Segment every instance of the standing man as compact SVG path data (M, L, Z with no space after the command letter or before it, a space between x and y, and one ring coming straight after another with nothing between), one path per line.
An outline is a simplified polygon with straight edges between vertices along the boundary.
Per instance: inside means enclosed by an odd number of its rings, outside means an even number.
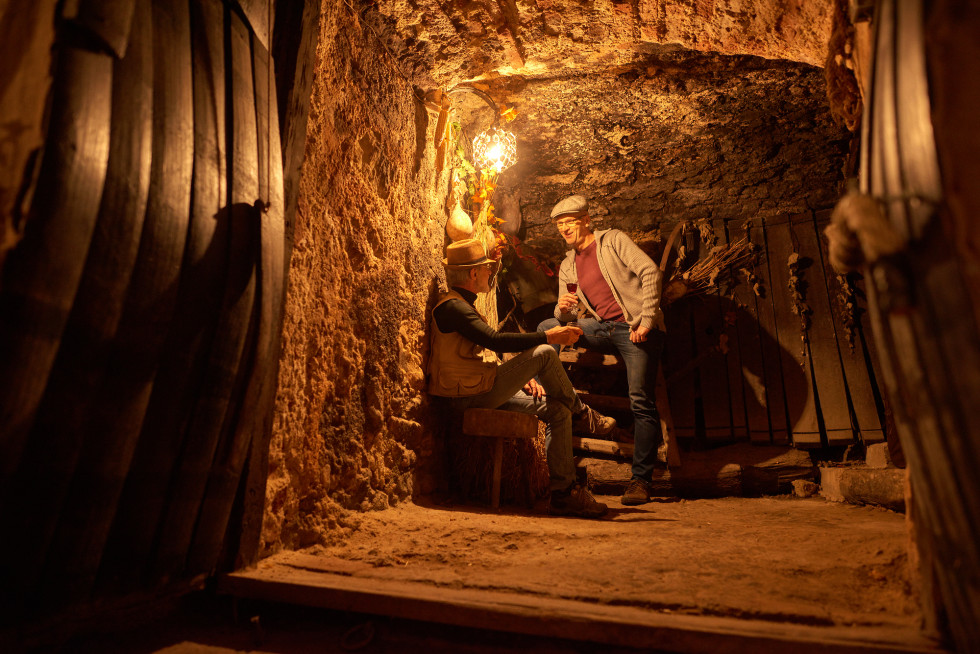
M593 498L587 489L576 481L571 440L573 421L577 429L603 435L614 428L615 420L599 414L580 401L559 361L556 350L547 344L572 345L582 333L581 329L556 324L546 331L530 333L501 333L490 327L473 306L478 293L490 291L499 263L487 257L482 243L474 238L449 244L444 262L449 292L440 295L432 314L428 393L448 398L454 410L461 412L470 407L498 409L534 414L546 423L546 446L551 492L549 511L553 514L600 518L608 508ZM517 356L501 364L496 352L521 352Z
M664 344L665 326L660 304L660 269L624 232L614 229L592 232L586 197L574 194L557 203L550 214L557 228L571 249L559 268L559 295L554 318L542 322L537 329L546 330L576 318L575 312L580 302L588 314L577 322L583 333L582 341L586 347L606 352L619 352L626 364L631 410L634 417L634 450L631 480L622 498L622 503L630 506L650 501L652 475L659 445L663 438L655 397L658 366ZM569 292L568 284L578 284L575 293Z

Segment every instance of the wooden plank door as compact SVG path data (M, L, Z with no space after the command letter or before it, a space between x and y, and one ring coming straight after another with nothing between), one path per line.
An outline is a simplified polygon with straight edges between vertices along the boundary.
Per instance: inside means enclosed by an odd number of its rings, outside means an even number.
M698 418L696 414L696 388L693 364L696 354L694 344L692 310L690 298L682 298L665 308L666 338L664 353L664 375L669 397L671 413L674 423L674 432L679 438L695 439L697 432ZM696 243L693 232L689 230L683 233L683 250L686 256L674 262L674 267L681 267L689 260L690 254Z
M772 441L769 420L767 390L763 357L761 329L758 317L757 299L750 277L740 271L733 271L733 278L737 282L732 290L732 298L735 320L736 344L740 368L738 372L741 378L743 407L745 411L746 425L750 442L769 445ZM729 242L749 237L748 230L728 222L727 229ZM759 275L756 265L749 272L753 275Z
M732 440L731 402L728 381L728 367L722 348L727 346L719 299L716 292L707 292L691 298L696 366L695 376L701 407L705 438L708 442ZM715 244L713 225L708 225L709 233L701 236L698 246L698 260L703 261L708 259Z
M807 355L814 382L815 396L818 402L828 445L846 445L854 441L847 394L825 274L822 263L821 249L813 216L810 212L792 217L791 225L798 247L801 283L805 285L805 300L811 311L807 339ZM801 269L805 261L807 268Z
M728 372L728 383L731 411L731 429L733 438L737 440L747 440L749 436L747 421L743 368L737 320L737 304L734 299L734 288L718 288L714 294L718 297L720 326L726 339L721 345ZM727 226L725 220L715 220L713 223L717 244L726 246L730 244ZM737 285L736 271L728 270L723 272Z
M804 332L798 307L791 296L790 285L790 259L799 253L793 239L791 223L788 218L772 223L766 220L766 232L777 337L789 423L793 444L802 447L820 447L821 441L811 370L807 363L805 352Z
M749 229L750 241L759 248L763 258L757 268L760 281L759 286L759 294L755 299L755 317L760 328L760 339L762 348L763 382L765 390L772 444L785 444L790 442L790 431L783 374L783 359L792 356L781 347L779 334L777 330L774 297L783 290L775 287L771 270L774 265L767 241L767 227L763 220L754 218Z
M863 442L869 444L883 441L885 437L881 419L881 402L874 392L874 372L870 359L865 352L864 340L861 334L861 316L866 310L859 306L855 282L848 282L846 276L836 274L828 262L827 240L820 237L820 251L831 304L831 313L834 323L849 402L852 409L853 428ZM821 236L830 219L820 220L818 215L816 224L818 236Z

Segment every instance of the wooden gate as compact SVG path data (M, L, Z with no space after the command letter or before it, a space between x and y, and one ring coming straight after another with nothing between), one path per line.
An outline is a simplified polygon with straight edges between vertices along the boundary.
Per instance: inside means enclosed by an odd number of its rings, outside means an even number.
M664 366L675 428L678 436L696 440L701 447L740 439L759 444L790 444L804 448L880 442L884 439L882 404L873 367L872 344L863 321L858 276L837 276L827 263L826 239L821 235L830 212L818 212L754 221L745 225L715 220L708 240L689 229L687 250L706 257L713 246L746 237L759 248L760 258L752 280L735 270L731 276L738 283L706 294L682 298L666 309L668 327Z
M65 3L56 39L47 136L21 242L8 254L0 280L0 520L4 527L1 584L7 619L18 622L69 604L193 578L214 571L220 556L238 553L242 518L230 520L234 505L243 504L243 470L261 468L266 449L276 378L284 284L283 186L276 100L268 44L268 2L247 2L245 10L219 1L117 0Z

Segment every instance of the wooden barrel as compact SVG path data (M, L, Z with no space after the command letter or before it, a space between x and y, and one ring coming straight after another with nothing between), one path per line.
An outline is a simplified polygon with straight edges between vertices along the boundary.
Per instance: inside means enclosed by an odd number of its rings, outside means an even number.
M861 189L879 200L893 229L908 240L907 255L874 262L870 270L868 293L882 367L902 446L910 468L916 520L924 537L921 541L958 651L980 651L980 550L980 476L980 441L975 408L980 400L980 350L976 308L964 280L964 266L976 266L955 256L956 236L947 215L961 213L962 224L975 222L975 213L964 213L960 192L949 176L959 174L953 165L941 177L929 95L932 86L976 86L970 75L977 58L932 69L939 79L930 80L926 65L925 11L921 0L887 0L876 5L873 86L863 128ZM976 55L975 39L980 13L947 4L934 9L932 21L952 44L968 44ZM960 116L975 116L975 94L959 95ZM961 163L976 167L977 153L973 149ZM932 603L931 587L921 595L928 608ZM976 136L975 120L968 130ZM948 131L956 126L939 124Z
M49 127L24 238L8 255L0 281L0 518L14 538L4 538L0 584L10 619L18 621L93 598L187 580L217 567L249 452L267 449L276 374L284 290L283 180L276 99L266 21L256 31L247 16L268 18L268 2L248 2L247 12L220 0L184 3L161 0L114 0L74 3L57 38ZM235 524L229 550L237 551L240 528Z

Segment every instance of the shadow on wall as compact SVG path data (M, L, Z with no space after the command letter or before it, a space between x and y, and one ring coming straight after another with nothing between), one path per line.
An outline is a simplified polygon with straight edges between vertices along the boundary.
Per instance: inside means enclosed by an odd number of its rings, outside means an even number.
M792 442L793 426L801 425L808 408L814 401L801 358L801 342L799 334L792 343L780 343L777 336L765 328L750 310L731 299L711 294L706 294L682 299L665 308L667 332L663 364L675 430L679 437L691 439L700 447L709 447L714 443L748 439L755 443L787 444Z

